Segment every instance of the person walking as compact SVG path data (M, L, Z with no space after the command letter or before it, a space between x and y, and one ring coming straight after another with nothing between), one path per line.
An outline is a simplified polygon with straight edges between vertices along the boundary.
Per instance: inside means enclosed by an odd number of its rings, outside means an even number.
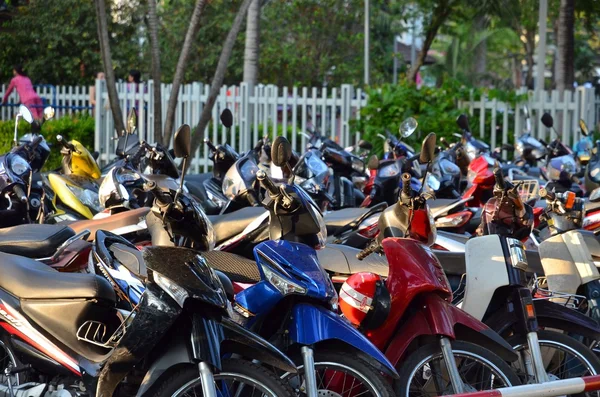
M17 91L21 103L29 108L34 118L41 119L43 114L43 102L34 89L31 81L25 72L22 65L15 65L13 69L13 74L14 76L9 85L2 102L5 103L14 89Z

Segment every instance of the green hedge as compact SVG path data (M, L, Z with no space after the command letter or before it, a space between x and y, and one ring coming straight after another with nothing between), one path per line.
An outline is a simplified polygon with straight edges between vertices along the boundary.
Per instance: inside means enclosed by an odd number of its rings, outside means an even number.
M94 118L84 113L64 117L54 120L50 120L44 123L42 127L42 134L46 140L51 146L51 153L49 158L45 165L45 170L49 170L54 169L60 166L61 159L60 148L56 139L56 135L62 135L66 139L70 140L74 139L79 141L88 148L88 150L93 151L95 127ZM0 121L0 155L11 150L14 131L14 121ZM30 131L30 125L24 121L20 121L18 130L19 138Z

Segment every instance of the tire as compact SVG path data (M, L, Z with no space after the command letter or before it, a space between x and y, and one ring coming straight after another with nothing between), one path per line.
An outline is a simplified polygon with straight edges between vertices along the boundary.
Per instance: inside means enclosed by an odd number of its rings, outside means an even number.
M238 380L243 379L245 384L252 384L258 387L259 395L271 397L291 397L296 395L288 384L277 377L275 373L255 363L245 360L244 359L226 359L222 361L222 369L220 373L215 375L216 384L219 385L219 380L229 380L233 379ZM181 397L191 395L201 397L202 393L198 370L197 366L185 366L155 385L154 391L149 395L155 397L166 397L177 396ZM186 390L191 393L193 389L193 394L186 393Z
M443 360L441 349L437 343L432 343L418 348L399 364L399 380L395 382L396 395L400 397L417 396L435 396L445 394L454 394L445 372L440 377L445 377L439 391L430 381L433 377L430 362L438 363L443 365ZM463 366L467 366L470 360L477 360L482 367L492 371L495 376L491 382L476 384L464 378L475 375L470 370L462 375L465 386L465 392L481 391L503 387L520 385L521 382L510 366L494 353L480 346L464 341L451 341L454 356L460 371ZM426 377L424 386L428 389L416 391L417 387L410 387L413 382L418 380L418 372L422 368L429 368L429 374L425 369L422 376Z
M538 337L542 350L542 355L552 346L558 351L565 353L573 354L573 358L566 360L573 363L566 368L568 372L555 374L554 371L548 371L553 368L546 368L550 375L555 379L564 379L589 375L596 375L600 374L600 360L589 347L569 336L555 331L542 330L538 332ZM526 345L527 341L525 336L517 335L507 338L507 341L518 351L522 350ZM522 368L517 368L517 372L520 374L522 381L528 381L527 375L523 373ZM572 361L576 357L579 361L580 365L574 365L577 363ZM585 394L597 396L598 392ZM551 360L557 360L556 353Z
M314 356L315 367L317 371L317 387L319 395L330 396L348 396L350 391L345 386L353 385L352 391L358 394L362 397L391 397L395 396L392 386L385 377L367 362L359 358L354 354L342 351L336 351L321 349L314 349ZM287 374L282 377L288 380L293 389L295 390L298 396L305 396L304 382L299 380L297 376L293 374ZM331 382L327 376L335 370L344 375L344 378L340 380L342 384L342 390L335 387L340 383ZM361 389L364 393L359 392L351 381L345 381L349 378L354 380L358 380L368 385L369 390L365 390ZM301 357L295 360L298 365L299 376L304 373ZM319 373L319 368L323 373L320 377ZM327 380L327 385L322 384ZM327 375L323 372L328 371Z

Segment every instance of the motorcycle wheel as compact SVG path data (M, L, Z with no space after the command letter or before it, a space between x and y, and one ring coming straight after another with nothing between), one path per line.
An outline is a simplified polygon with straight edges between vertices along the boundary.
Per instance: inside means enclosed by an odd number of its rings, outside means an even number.
M10 366L16 368L22 366L21 362L19 361L14 352L10 346L6 341L5 338L0 338L0 385L8 385L8 380L6 375L4 375L4 369ZM23 372L11 376L11 382L13 386L17 386L26 382L27 372Z
M419 348L399 364L399 380L395 383L396 393L398 397L430 397L449 394L454 394L440 348L437 344L428 344ZM464 341L452 341L451 346L466 392L480 391L520 385L520 380L507 363L490 351L480 346Z
M538 332L538 337L546 370L549 375L551 380L566 379L570 378L600 374L600 359L586 345L567 335L553 331L542 330ZM506 339L521 356L527 344L526 337L521 335L517 336L512 336ZM513 363L513 367L524 383L529 381L528 376L523 368L522 359ZM583 396L600 396L600 392L591 392L580 395Z
M315 349L314 356L318 395L332 397L342 397L358 395L362 397L391 397L395 396L392 386L385 377L365 361L348 352L320 350ZM301 377L304 372L303 365L298 365L298 376L294 374L285 374L281 377L287 380L298 396L307 396L304 381ZM295 362L301 362L301 358Z
M272 397L291 397L295 395L288 384L277 377L275 373L255 363L245 360L237 359L227 359L222 361L222 369L219 373L214 375L216 388L219 395L234 395ZM202 396L202 387L197 366L186 366L162 381L151 395L155 397L175 397Z

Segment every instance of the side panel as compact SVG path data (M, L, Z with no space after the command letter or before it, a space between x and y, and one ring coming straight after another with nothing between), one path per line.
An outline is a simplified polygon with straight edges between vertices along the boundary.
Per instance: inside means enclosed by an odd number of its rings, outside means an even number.
M84 205L71 191L67 186L70 183L63 177L57 174L51 173L47 176L52 189L61 201L67 206L79 214L83 216L88 219L92 219L93 215L89 208Z
M474 238L469 240L466 245L466 251L465 255L466 265L466 285L463 303L461 308L475 318L482 320L495 291L500 287L509 285L505 259L500 239L497 235L488 235Z
M380 364L379 369L395 377L397 376L394 366L390 363L383 353L346 320L334 313L321 307L305 304L297 304L292 311L292 317L293 321L288 322L289 338L295 342L304 345L312 345L329 340L335 339L344 342L360 352L370 357Z
M577 311L547 300L534 300L534 304L537 317L540 326L554 328L591 338L596 340L600 339L600 325L593 319Z
M565 241L563 240L562 235L557 235L547 239L540 244L539 249L541 261L547 281L549 290L567 293L576 294L578 289L583 284L577 268Z
M600 279L600 274L593 260L590 252L582 235L578 231L574 230L563 234L562 236L579 272L583 284Z

